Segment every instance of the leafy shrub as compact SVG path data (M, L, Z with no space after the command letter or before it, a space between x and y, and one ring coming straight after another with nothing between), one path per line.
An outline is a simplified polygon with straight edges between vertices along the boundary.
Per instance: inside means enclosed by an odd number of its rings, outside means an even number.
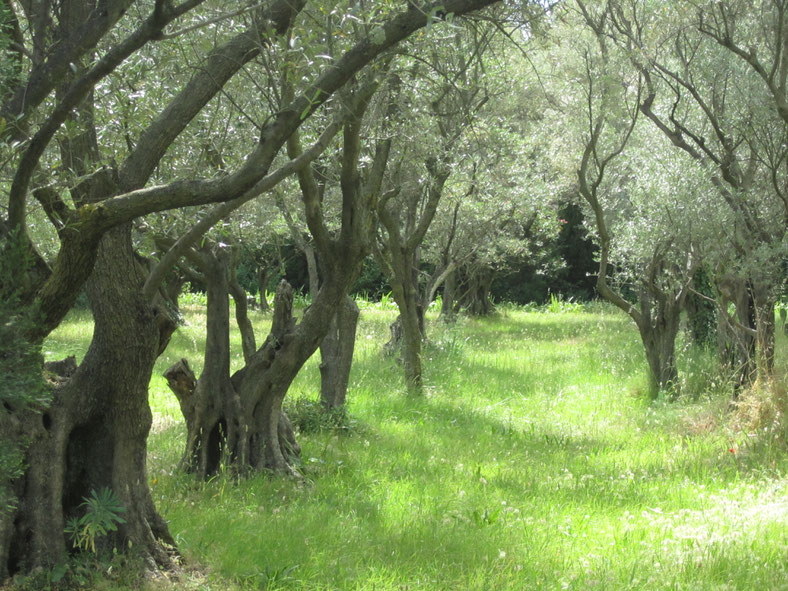
M96 554L96 539L105 536L110 532L117 531L117 525L126 522L120 515L125 509L113 491L106 487L97 492L93 490L89 498L85 498L80 507L85 507L85 514L80 518L75 517L69 520L64 531L70 536L74 547L85 551L89 550Z

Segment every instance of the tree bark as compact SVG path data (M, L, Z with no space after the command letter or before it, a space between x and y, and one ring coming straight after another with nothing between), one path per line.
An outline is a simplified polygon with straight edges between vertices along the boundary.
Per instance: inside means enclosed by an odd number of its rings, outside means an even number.
M145 556L151 566L167 567L171 564L169 552L173 542L165 522L156 511L147 484L146 464L147 454L146 441L151 423L147 389L153 366L163 343L169 339L174 323L161 322L158 317L164 313L148 304L140 295L141 280L132 250L130 227L126 225L109 231L101 241L97 261L87 286L95 323L93 338L85 358L73 376L55 390L53 402L46 411L29 416L25 431L31 439L26 454L27 471L17 485L19 500L7 564L10 574L21 568L49 567L63 558L68 551L63 532L67 518L82 516L82 499L106 486L113 490L125 508L124 519L117 532L107 535L103 545L124 548L130 543Z
M706 273L702 269L693 277L694 290L687 295L686 304L687 319L690 337L695 345L702 348L713 347L716 341L716 308L713 296L713 292Z
M461 304L472 316L482 316L491 314L494 311L495 307L490 298L490 291L495 275L491 269L482 269L472 273L469 279L466 291L462 298Z
M180 397L190 401L184 413L188 427L187 448L184 455L184 466L202 477L207 477L219 470L223 464L242 472L266 469L282 474L298 476L293 462L301 455L290 422L282 410L282 403L289 387L299 370L316 349L331 325L335 309L345 295L346 284L353 277L338 270L334 275L339 280L324 283L311 307L306 311L301 323L296 324L292 316L293 290L285 281L281 282L276 292L272 328L265 342L254 354L243 369L229 377L229 344L225 349L225 336L228 332L229 318L226 298L220 311L220 302L209 297L209 312L215 316L215 321L209 320L209 334L206 346L206 368L197 383L193 393ZM168 370L168 379L178 375L178 368Z
M390 263L387 268L394 271L390 274L389 280L392 288L392 296L397 304L400 314L395 322L401 330L392 329L392 340L386 347L391 350L395 350L398 344L401 344L401 356L403 363L407 389L412 393L420 393L423 385L422 374L421 351L426 329L424 322L424 313L419 296L416 271L413 267L412 258L412 253L400 252L396 248L388 253ZM397 343L394 338L401 335L401 343Z
M423 385L422 366L422 350L423 335L420 329L418 302L413 301L401 308L403 342L402 353L406 382L409 391L416 393L421 393Z
M354 350L359 309L352 297L346 296L338 308L329 331L320 346L321 356L320 370L321 374L321 403L325 409L329 410L343 407L345 404Z
M236 446L242 421L239 398L230 380L230 357L229 272L230 254L225 248L217 248L216 253L206 248L202 252L192 253L191 260L197 264L204 278L207 290L206 341L203 370L197 382L192 396L188 397L187 409L184 413L187 425L187 441L181 465L185 469L205 477L215 474L223 463L228 462L227 452ZM183 409L185 403L179 400Z
M242 345L242 349L245 362L247 362L254 353L256 349L256 343L253 326L248 316L248 299L245 291L237 279L238 249L234 249L232 255L229 268L228 287L230 293L235 303L235 308L236 322L241 335Z

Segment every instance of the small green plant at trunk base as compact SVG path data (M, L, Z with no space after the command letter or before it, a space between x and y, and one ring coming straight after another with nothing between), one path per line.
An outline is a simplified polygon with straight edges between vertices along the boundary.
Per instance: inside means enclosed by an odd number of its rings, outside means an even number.
M84 502L79 506L87 508L85 514L80 518L75 517L69 520L66 526L65 531L70 537L75 548L96 553L96 539L101 536L105 536L109 532L117 530L117 525L126 522L119 514L124 512L125 508L121 504L114 492L110 489L105 487L97 491L93 490L89 498L84 498Z

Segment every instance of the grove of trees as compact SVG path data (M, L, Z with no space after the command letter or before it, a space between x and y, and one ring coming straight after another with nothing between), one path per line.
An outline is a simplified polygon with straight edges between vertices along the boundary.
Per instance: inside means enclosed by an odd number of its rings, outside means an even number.
M569 0L553 3L485 0L312 2L303 0L226 3L213 0L0 0L0 433L0 579L57 563L72 550L63 530L92 492L110 488L124 509L123 520L103 543L142 554L151 569L170 568L178 550L147 485L148 389L153 367L178 325L178 295L187 283L207 291L206 349L199 377L184 362L168 374L188 428L181 469L206 479L225 466L242 476L262 469L297 479L298 442L282 405L290 386L308 359L320 349L323 405L327 412L345 405L358 310L349 293L367 268L375 268L399 309L388 348L401 360L410 396L422 392L424 312L440 296L442 318L493 312L490 290L497 275L528 267L537 275L569 277L568 234L593 263L597 293L631 316L643 343L652 394L680 395L675 347L683 312L708 327L722 367L741 389L774 379L775 306L785 295L788 266L788 3L784 0ZM85 296L95 323L90 348L78 367L43 366L42 343ZM284 247L299 253L308 266L310 304L296 322L293 288L279 278ZM270 334L255 335L247 316L247 290L252 284L265 305L265 289L276 285ZM231 374L231 298L242 337L243 368Z

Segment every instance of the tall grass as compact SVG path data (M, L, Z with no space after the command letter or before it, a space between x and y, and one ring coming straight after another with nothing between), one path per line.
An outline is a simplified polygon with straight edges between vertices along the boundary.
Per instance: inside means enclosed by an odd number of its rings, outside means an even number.
M645 361L637 334L626 317L606 306L578 308L555 304L548 311L528 312L509 306L492 318L459 320L448 326L429 316L429 342L425 349L425 396L409 398L397 360L381 356L395 312L390 306L363 305L348 401L352 428L301 433L303 482L284 480L263 474L236 483L227 475L203 483L175 470L185 439L178 408L159 373L181 356L200 372L205 319L201 306L188 307L185 323L158 364L149 394L155 417L149 459L152 494L187 560L204 568L198 584L188 578L175 585L221 589L641 589L788 589L788 459L784 443L733 430L727 414L728 394L708 355L680 345L684 396L678 402L650 401L636 394L646 386ZM46 348L57 354L80 353L89 338L89 322L78 314L51 338ZM320 389L317 361L311 360L294 384L289 398L316 400ZM785 336L778 340L779 368L787 368ZM269 319L255 312L254 320L261 339ZM240 343L235 336L236 364L241 365Z

